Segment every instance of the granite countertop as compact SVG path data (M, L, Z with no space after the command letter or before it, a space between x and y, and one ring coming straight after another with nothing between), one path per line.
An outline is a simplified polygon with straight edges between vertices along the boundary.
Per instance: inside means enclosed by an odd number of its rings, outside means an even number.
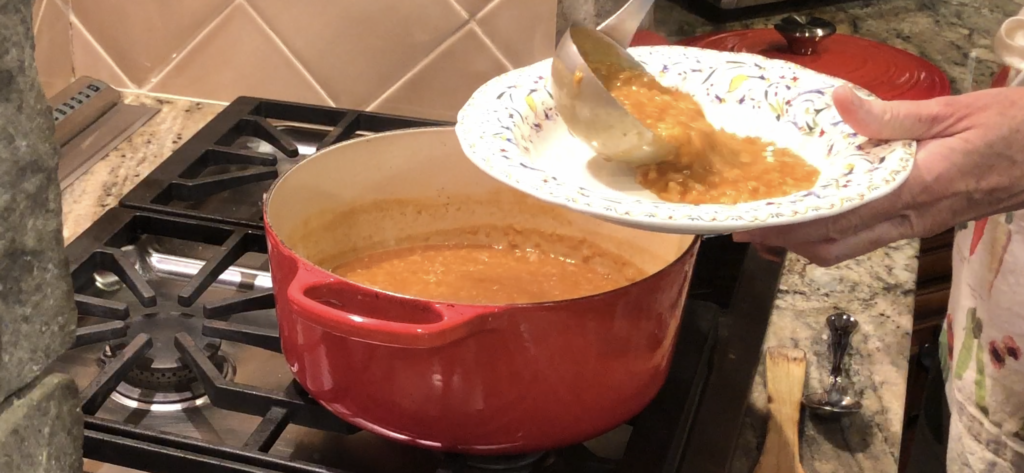
M764 346L792 346L804 349L808 354L807 392L821 392L826 385L830 363L824 317L840 309L856 316L861 323L846 361L847 374L864 406L861 414L840 420L824 420L804 415L800 450L804 468L809 473L842 472L897 472L900 454L916 281L918 242L910 239L831 268L816 267L795 255L788 256ZM907 50L936 64L949 78L955 94L986 87L1000 66L991 50L991 38L1004 20L1020 11L1022 4L1012 0L892 0L847 3L800 12L828 19L836 24L839 32L868 38ZM692 15L668 0L657 0L653 30L673 40L711 31L771 27L780 16L714 26ZM755 467L765 435L767 413L763 363L753 388L744 427L732 464L732 473L748 473ZM973 84L968 85L967 63L971 51L977 55Z
M897 243L867 255L830 268L818 267L795 255L788 256L764 346L791 346L806 350L808 360L805 393L820 392L826 388L831 361L825 317L839 310L853 314L860 323L846 359L846 373L852 384L851 393L863 403L862 413L839 420L818 419L805 413L802 427L801 448L803 465L806 472L896 472L900 452L916 279L918 242L911 240ZM752 390L747 414L732 465L732 473L749 473L757 463L767 424L767 399L763 363Z
M952 84L954 93L966 92L967 86L967 65L969 53L974 52L978 57L973 83L975 88L987 88L993 75L1001 66L992 51L991 41L994 33L1005 19L1018 13L1024 5L1022 0L874 0L870 1L856 1L796 12L824 18L836 24L839 33L850 34L885 43L909 51L935 64L946 73ZM683 38L713 31L771 27L781 16L723 24L711 24L685 11L673 0L656 0L653 30L673 41Z
M69 243L110 208L116 206L121 198L183 143L226 106L220 104L163 98L137 93L121 92L126 103L154 107L161 110L141 128L114 149L62 192L63 230L65 245Z
M918 241L905 241L831 268L818 268L795 256L788 256L765 346L798 346L808 353L807 393L823 389L829 364L824 317L839 309L857 316L861 324L848 357L849 374L864 405L863 413L836 422L805 419L801 447L806 472L896 472L902 429L916 274ZM990 37L1004 19L1022 7L1012 0L915 1L897 0L885 2L855 2L810 11L837 24L841 32L859 35L900 47L934 62L949 75L957 93L965 90L967 57L972 50L979 56L974 83L986 85L998 66L990 50ZM159 107L162 111L63 192L64 238L69 243L219 111L223 105L126 93L126 102ZM752 472L764 439L766 400L762 367L751 394L751 405L733 462L734 473ZM718 29L733 29L770 26L776 17L721 26L711 26L666 0L659 0L655 13L655 30L673 39Z

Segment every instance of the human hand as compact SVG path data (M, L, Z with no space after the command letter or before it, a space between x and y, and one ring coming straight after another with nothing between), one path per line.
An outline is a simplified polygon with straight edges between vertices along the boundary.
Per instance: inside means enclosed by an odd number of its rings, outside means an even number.
M760 229L733 234L735 241L783 247L821 266L829 266L862 255L901 239L931 236L960 223L991 215L1024 208L1024 87L991 89L953 97L944 97L926 101L881 101L864 99L844 85L834 91L833 99L838 112L854 130L863 136L876 139L916 139L918 144L914 167L906 181L890 194L839 215L798 224Z

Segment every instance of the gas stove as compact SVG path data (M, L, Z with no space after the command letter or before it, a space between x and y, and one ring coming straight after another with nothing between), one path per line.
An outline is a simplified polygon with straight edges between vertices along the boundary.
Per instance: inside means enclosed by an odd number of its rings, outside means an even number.
M325 473L400 472L451 473L488 472L724 472L729 464L760 353L782 266L727 238L706 238L699 252L671 368L664 387L646 409L629 422L597 438L559 450L507 457L475 457L447 454L400 445L354 427L325 410L299 387L281 353L261 213L262 196L274 179L320 148L361 136L402 128L442 126L446 123L246 97L237 98L68 246L79 318L75 344L52 367L75 378L80 389L85 425L84 457L101 464L97 472L145 471L150 472L316 472Z

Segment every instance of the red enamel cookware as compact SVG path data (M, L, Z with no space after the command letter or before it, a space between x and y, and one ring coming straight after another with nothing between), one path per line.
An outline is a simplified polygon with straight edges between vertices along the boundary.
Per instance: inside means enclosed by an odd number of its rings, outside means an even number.
M764 28L710 33L685 39L676 44L725 51L752 53L792 62L824 74L839 78L864 88L884 100L922 100L949 95L951 90L949 80L938 67L922 58L896 47L859 37L838 33L835 25L822 18L792 15L782 19L771 28Z
M993 78L991 85L992 88L1001 87L1006 87L1007 83L1011 69L1008 67L1002 67L996 74Z
M356 426L397 441L433 449L476 454L512 454L556 448L598 436L630 419L651 401L666 377L698 244L694 237L653 233L618 226L539 201L495 181L472 165L462 152L453 128L427 128L378 134L328 148L302 162L277 181L266 197L265 218L283 352L297 380L321 405ZM515 226L582 238L627 257L649 276L623 288L579 299L515 305L471 305L424 300L381 291L337 277L326 269L350 254L422 241L434 241L464 228Z

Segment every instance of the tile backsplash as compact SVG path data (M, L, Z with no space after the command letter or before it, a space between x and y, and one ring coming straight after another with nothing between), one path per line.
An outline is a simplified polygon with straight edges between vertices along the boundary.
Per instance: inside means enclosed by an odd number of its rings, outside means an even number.
M36 47L35 56L39 77L45 94L50 97L57 93L74 79L74 73L72 59L70 18L65 0L34 0L33 7L33 30L35 34Z
M228 103L241 94L405 115L453 120L460 106L480 84L501 73L551 56L554 48L557 0L35 0L36 55L45 92L51 96L77 76L92 76L119 88Z

